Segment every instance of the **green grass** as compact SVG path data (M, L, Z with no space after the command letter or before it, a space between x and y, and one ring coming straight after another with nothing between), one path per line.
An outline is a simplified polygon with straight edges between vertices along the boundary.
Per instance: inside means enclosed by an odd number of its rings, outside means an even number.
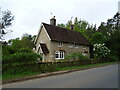
M79 69L86 68L99 66L111 64L118 63L116 62L107 62L109 63L105 63L93 64L80 66L67 67L61 68L56 68L56 71L67 70L75 69ZM25 72L27 73L22 74L24 73L14 75L6 74L3 76L2 77L3 80L6 80L16 78L20 78L30 76L42 74L39 72Z
M13 79L18 78L20 78L28 76L34 76L32 75L42 74L39 72L28 72L24 74L21 74L23 73L14 75L7 74L3 76L2 77L3 80L11 79L15 78Z
M108 62L106 63L102 63L96 64L92 64L79 66L67 67L61 68L57 68L57 71L66 70L77 69L81 69L86 68L99 66L112 64L116 63L118 62Z

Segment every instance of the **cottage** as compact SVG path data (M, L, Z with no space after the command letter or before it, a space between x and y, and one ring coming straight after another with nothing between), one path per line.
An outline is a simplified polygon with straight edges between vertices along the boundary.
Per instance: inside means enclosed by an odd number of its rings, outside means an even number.
M88 40L79 32L77 32L72 29L74 29L73 27L75 26L71 25L71 29L70 30L56 26L56 21L55 17L51 19L50 20L50 24L42 23L39 31L34 43L35 43L35 52L41 54L43 59L42 61L45 62L52 62L50 61L65 59L65 56L71 53L77 52L81 52L84 55L88 55L89 57L90 53L90 44Z

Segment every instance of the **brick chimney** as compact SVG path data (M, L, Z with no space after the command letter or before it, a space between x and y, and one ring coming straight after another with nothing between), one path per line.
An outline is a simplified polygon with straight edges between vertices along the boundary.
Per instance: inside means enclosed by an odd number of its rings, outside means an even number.
M54 17L50 19L50 25L52 25L56 26L56 22L55 15Z

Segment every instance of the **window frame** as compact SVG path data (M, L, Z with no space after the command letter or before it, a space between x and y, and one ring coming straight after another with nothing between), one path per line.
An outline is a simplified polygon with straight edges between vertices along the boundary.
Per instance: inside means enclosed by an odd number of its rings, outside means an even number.
M71 43L69 43L68 47L71 48L73 48L75 46Z
M63 47L63 42L59 42L58 45L58 47Z
M74 47L77 48L79 48L77 43L74 43Z
M55 59L59 60L59 59L64 59L64 51L57 51L55 52ZM58 55L58 56L57 55ZM57 56L57 57L56 56Z

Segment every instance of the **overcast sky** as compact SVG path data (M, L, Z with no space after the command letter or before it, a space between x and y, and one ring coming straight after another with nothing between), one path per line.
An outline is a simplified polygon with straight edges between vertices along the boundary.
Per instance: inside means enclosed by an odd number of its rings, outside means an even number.
M118 4L119 0L0 0L0 6L2 11L7 10L7 9L11 11L15 17L15 19L11 28L13 31L14 32L10 33L5 37L7 40L13 38L20 37L25 33L32 34L30 35L35 35L37 34L41 24L41 22L44 22L49 24L49 21L51 17L56 16L57 24L59 23L63 23L66 24L69 19L73 16L73 20L76 16L77 17L80 19L88 21L91 24L97 24L98 27L102 21L106 22L108 18L112 18L118 11ZM53 13L51 16L51 12Z

